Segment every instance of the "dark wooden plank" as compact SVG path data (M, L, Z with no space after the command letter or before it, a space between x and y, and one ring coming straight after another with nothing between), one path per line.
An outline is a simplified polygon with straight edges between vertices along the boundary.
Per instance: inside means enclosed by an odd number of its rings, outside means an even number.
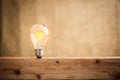
M0 57L1 55L1 51L2 39L2 0L0 0Z

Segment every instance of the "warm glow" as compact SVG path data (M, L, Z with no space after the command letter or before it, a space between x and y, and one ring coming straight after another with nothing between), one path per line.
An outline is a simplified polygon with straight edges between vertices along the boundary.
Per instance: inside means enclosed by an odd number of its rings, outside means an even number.
M35 35L37 39L44 39L45 35L44 32L39 30L40 31L36 31L34 35Z
M37 25L32 26L30 33L30 36L35 49L41 49L42 48L43 49L48 39L48 31L47 27L44 27L46 26L39 24L35 24Z

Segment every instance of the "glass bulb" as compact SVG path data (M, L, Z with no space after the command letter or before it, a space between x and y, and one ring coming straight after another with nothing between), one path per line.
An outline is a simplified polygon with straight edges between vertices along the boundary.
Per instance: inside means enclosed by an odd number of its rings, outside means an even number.
M31 28L30 35L35 51L35 55L36 53L37 58L41 58L43 55L43 50L46 43L48 39L48 31L47 27L44 27L46 26L41 24L37 24L35 25Z

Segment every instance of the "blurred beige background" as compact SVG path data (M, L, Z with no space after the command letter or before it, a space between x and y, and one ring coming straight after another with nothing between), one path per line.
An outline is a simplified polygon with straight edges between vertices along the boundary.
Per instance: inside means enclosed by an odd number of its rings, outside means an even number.
M98 57L103 56L101 57L108 56L120 56L120 0L1 0L0 7L0 16L1 44L0 43L1 49L1 56L20 56L24 57L29 56L34 56L34 51L32 43L30 39L30 29L34 24L38 23L45 24L48 28L50 33L48 43L46 44L45 53L44 57L93 57L97 56Z

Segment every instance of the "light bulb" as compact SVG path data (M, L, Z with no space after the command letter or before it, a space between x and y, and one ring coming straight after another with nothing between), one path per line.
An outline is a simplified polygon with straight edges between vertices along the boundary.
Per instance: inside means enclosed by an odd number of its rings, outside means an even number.
M36 54L37 58L42 58L43 54L44 47L48 39L48 31L47 27L44 26L46 25L39 24L35 24L37 25L33 25L30 32L31 41L32 41L35 51L35 56Z

